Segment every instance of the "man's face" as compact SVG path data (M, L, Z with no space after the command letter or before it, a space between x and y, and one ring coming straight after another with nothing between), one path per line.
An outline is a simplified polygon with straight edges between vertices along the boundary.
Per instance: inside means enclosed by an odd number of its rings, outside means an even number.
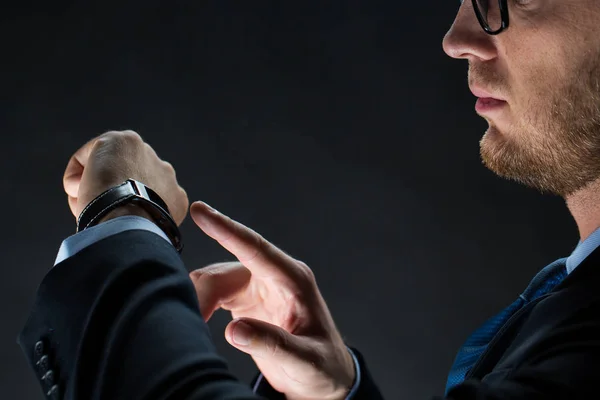
M467 59L469 63L468 81L471 87L486 90L492 96L506 101L497 106L478 110L479 114L489 122L489 127L480 143L482 159L485 165L500 176L515 180L545 192L568 196L600 177L600 2L593 0L508 0L510 23L508 29L495 36L486 34L477 21L471 0L466 0L461 6L454 23L442 42L445 52L452 57Z

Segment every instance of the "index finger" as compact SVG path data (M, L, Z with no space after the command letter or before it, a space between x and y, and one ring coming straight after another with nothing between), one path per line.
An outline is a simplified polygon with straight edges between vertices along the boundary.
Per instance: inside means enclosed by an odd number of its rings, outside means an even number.
M200 201L192 203L190 214L195 223L209 236L230 252L246 267L255 275L266 277L285 277L295 279L301 279L304 271L296 260L269 242L259 234L253 230L215 210L205 203Z

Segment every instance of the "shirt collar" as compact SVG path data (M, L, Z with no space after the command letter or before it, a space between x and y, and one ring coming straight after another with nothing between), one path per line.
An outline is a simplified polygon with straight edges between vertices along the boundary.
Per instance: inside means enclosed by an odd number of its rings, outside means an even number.
M598 228L587 238L582 242L580 241L577 246L573 251L566 261L566 265L567 273L570 273L578 266L595 250L600 246L600 228Z

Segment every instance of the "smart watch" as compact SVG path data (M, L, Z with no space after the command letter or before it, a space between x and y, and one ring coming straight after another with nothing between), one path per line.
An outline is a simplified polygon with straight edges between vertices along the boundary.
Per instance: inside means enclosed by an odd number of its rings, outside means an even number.
M170 214L168 207L159 195L154 191L142 183L133 179L127 179L124 183L109 189L98 196L85 207L79 216L77 223L77 233L97 224L105 216L110 212L118 207L128 204L134 204L140 207L150 215L155 223L164 231L171 241L178 253L182 253L183 245L180 230Z

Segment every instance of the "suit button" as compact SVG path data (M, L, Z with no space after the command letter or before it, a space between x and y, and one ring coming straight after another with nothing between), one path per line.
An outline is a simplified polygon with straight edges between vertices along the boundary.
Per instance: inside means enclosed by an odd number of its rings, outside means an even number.
M45 374L47 371L49 367L49 359L47 355L43 355L36 364L40 369L42 374Z
M53 370L47 370L49 371L40 378L44 381L48 388L54 385L55 378Z
M51 387L51 388L47 393L48 398L49 398L52 400L58 400L59 398L59 386L57 385L55 385Z
M44 344L42 341L38 341L35 345L34 349L36 358L40 358L44 353Z

